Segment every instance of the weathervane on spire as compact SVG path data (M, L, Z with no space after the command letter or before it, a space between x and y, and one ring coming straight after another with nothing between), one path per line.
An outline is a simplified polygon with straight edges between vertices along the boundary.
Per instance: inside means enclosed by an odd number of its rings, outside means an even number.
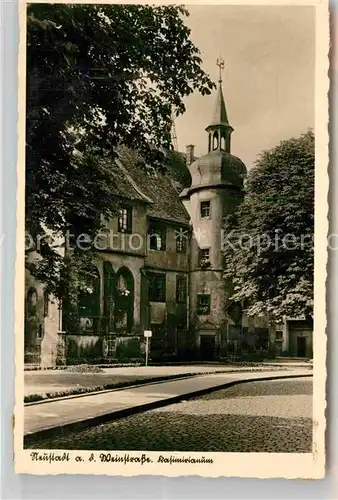
M220 54L220 58L217 58L217 62L216 63L219 68L219 83L222 83L222 70L224 70L225 66L225 62L221 55Z

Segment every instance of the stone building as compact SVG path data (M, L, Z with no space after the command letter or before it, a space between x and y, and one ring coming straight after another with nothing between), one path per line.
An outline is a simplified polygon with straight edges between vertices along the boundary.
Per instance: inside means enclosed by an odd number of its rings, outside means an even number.
M44 293L44 287L26 274L25 347L25 363L46 366L84 362L108 363L117 360L122 362L140 360L144 353L144 330L152 330L150 355L153 361L214 360L248 349L280 354L289 349L293 355L312 357L312 333L303 325L302 333L298 333L295 324L291 325L291 332L286 320L284 325L272 325L267 318L247 318L243 304L234 304L229 301L230 291L226 289L223 278L222 237L223 218L243 200L246 168L242 161L231 153L231 136L233 129L229 122L220 80L212 119L206 130L206 154L199 159L194 157L194 146L189 145L185 155L173 151L165 153L166 173L162 174L148 165L140 166L140 159L135 152L122 148L111 164L116 180L114 194L122 203L118 216L111 220L103 221L105 228L96 243L97 259L85 277L85 285L80 289L76 308L65 307L59 312L57 301Z

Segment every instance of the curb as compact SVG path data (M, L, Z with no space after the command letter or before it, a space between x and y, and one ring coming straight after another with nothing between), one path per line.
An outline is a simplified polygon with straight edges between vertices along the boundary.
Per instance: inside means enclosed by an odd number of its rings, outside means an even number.
M144 382L136 383L131 385L127 385L120 387L114 387L110 389L104 389L96 391L90 391L77 394L71 394L67 396L63 396L55 398L48 398L36 401L24 403L25 407L48 403L56 402L61 401L95 395L137 388L141 386L152 385L168 382L203 376L204 374L190 374L182 377L178 376L176 377L152 381L151 379L145 380ZM216 372L204 373L206 375L210 375Z
M166 366L170 367L175 366L194 366L198 365L221 366L227 366L231 365L236 366L263 366L261 365L270 366L279 366L284 367L290 365L294 367L304 367L307 365L311 365L310 360L301 361L295 357L296 361L289 360L287 361L283 360L274 362L270 361L229 361L224 362L210 361L181 362L155 363L150 362L147 366L151 367ZM64 371L73 365L64 365L60 366L51 366L47 367L35 366L27 366L24 368L24 372L49 371ZM133 363L127 364L114 363L110 364L98 364L93 365L104 369L121 368L132 368L144 366L144 363Z
M246 368L248 369L226 370L213 371L201 373L182 374L182 376L178 375L167 378L155 377L152 379L145 380L138 383L131 383L131 385L126 385L119 387L108 388L100 390L84 392L52 398L47 398L35 401L24 402L24 407L66 400L71 399L79 398L91 395L103 394L105 393L136 388L142 386L174 381L198 377L215 374L251 373L255 372L258 373L264 370L255 368ZM293 369L289 367L285 369L285 371ZM273 370L278 372L279 368Z
M51 439L62 436L71 432L83 430L95 426L111 421L120 419L129 416L153 409L170 405L181 401L182 399L187 400L202 396L213 392L244 383L272 380L298 378L312 377L314 374L291 374L289 375L274 375L257 378L253 378L228 382L217 386L214 386L160 400L142 404L121 410L113 411L100 415L58 426L30 433L24 434L24 448L29 448L31 442L37 439L43 439L47 438Z

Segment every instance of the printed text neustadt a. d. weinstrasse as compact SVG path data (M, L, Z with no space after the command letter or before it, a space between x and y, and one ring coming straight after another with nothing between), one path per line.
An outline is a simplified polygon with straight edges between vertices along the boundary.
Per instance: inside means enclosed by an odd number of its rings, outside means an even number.
M133 455L126 453L122 455L111 453L91 453L88 458L80 454L72 455L68 452L56 453L58 452L32 452L30 455L32 461L41 461L50 463L57 462L90 462L113 463L122 463L126 465L130 463L137 463L141 465L153 463L161 463L170 465L179 463L184 464L213 464L213 459L204 457L182 456L164 455L160 455L155 459L152 458L143 453L139 455Z

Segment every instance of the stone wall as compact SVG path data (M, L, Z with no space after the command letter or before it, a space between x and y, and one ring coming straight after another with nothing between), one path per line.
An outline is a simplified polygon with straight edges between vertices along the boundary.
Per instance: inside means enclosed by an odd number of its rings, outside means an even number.
M87 363L92 364L103 364L113 362L121 362L140 361L143 356L143 340L140 336L94 335L67 335L65 341L66 365Z
M225 286L221 271L210 270L196 270L191 273L190 280L190 298L189 302L190 310L190 320L192 325L196 325L200 321L210 321L216 325L221 326L226 322L226 307L228 295ZM210 295L210 314L206 315L199 315L197 309L198 294L205 294Z

